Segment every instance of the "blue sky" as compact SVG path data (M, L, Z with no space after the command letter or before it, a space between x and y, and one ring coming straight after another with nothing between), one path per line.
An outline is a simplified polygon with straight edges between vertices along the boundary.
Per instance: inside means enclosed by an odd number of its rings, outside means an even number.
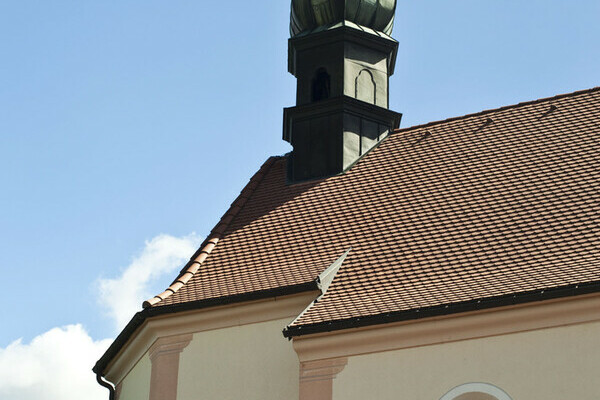
M0 244L0 303L0 378L3 355L14 341L22 337L22 354L36 347L29 341L58 327L77 325L100 348L108 343L97 341L114 337L124 317L113 310L118 301L140 303L136 296L163 290L194 247L213 226L257 168L270 155L287 153L291 148L281 140L282 109L295 104L295 79L287 73L288 1L104 1L0 1ZM600 85L600 3L596 0L561 1L555 0L448 0L400 1L393 36L401 43L395 75L391 78L390 107L404 114L402 127ZM11 398L28 399L26 391L12 388ZM135 287L133 273L145 273L143 284ZM134 298L111 297L121 291L129 292Z

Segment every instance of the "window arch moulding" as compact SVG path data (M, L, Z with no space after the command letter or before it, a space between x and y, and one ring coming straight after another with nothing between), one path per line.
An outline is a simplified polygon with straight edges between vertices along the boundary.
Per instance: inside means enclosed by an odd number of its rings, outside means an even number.
M372 72L367 69L362 69L359 73L355 80L355 98L372 104L376 104L376 83Z
M512 398L505 392L501 389L493 385L486 383L467 383L454 388L439 399L442 400L512 400Z

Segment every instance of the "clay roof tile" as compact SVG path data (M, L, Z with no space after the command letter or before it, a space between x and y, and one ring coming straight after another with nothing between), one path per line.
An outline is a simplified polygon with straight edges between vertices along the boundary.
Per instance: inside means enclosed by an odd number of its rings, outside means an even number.
M492 304L490 299L508 299L561 289L564 293L600 282L600 140L600 87L395 131L344 175L292 185L286 183L286 157L271 157L252 179L168 291L146 302L146 307L159 307L296 285L314 281L339 255L352 248L326 293L289 327L291 331L338 321L392 314L426 315L426 310L447 309L449 305Z

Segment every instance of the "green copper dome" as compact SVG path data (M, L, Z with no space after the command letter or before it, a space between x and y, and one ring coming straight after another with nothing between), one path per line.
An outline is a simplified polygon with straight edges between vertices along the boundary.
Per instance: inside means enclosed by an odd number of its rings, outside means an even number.
M384 33L390 36L393 26L396 0L292 0L290 31L292 36L315 29L322 26L330 25L347 20L355 23Z

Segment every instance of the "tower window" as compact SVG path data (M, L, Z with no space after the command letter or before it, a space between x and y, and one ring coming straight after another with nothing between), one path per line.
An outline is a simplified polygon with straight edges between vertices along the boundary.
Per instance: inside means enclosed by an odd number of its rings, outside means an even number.
M324 68L319 68L316 72L315 76L312 83L312 101L314 102L327 99L330 97L330 76Z

